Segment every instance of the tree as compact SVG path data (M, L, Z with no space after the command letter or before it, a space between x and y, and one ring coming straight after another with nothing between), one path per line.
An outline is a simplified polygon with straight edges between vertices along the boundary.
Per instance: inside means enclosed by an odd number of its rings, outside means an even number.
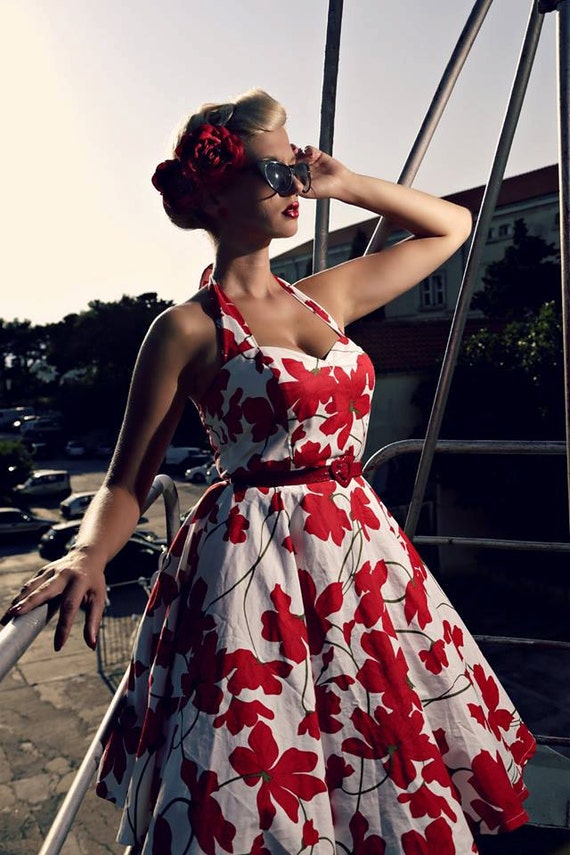
M552 302L559 307L561 299L559 254L554 244L548 243L541 237L528 234L527 226L523 219L517 219L514 224L514 231L512 244L506 248L503 258L488 265L483 279L484 287L474 295L471 308L481 310L486 318L498 318L506 321L532 319L544 303Z

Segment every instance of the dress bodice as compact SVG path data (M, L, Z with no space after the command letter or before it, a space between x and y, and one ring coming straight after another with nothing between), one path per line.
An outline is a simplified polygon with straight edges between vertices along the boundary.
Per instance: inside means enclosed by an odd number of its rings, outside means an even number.
M217 465L223 476L255 472L262 468L284 471L322 466L340 456L361 457L365 443L374 383L374 370L369 357L343 333L324 309L298 289L278 279L280 285L333 329L339 337L323 358L280 346L259 346L240 312L213 279L208 286L215 309L222 354L222 367L200 403L199 411L216 456Z

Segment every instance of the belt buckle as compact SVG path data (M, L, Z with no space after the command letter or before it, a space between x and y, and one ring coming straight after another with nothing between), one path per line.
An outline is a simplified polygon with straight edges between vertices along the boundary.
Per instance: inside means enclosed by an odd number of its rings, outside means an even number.
M329 468L331 474L334 480L338 482L342 487L347 487L351 479L351 472L353 460L350 458L345 457L343 458L336 458L330 463Z

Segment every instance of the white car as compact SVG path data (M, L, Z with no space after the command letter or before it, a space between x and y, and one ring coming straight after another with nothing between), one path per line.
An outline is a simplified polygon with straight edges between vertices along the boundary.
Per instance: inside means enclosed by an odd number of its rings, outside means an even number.
M65 446L65 452L67 456L76 458L85 456L87 450L84 444L77 440L69 440Z
M81 492L77 493L73 493L67 498L60 503L60 512L65 519L69 520L81 518L95 495L95 492Z
M204 484L209 485L217 481L221 480L219 472L215 464L207 463L201 465L192 467L186 470L184 476L185 481L196 484Z

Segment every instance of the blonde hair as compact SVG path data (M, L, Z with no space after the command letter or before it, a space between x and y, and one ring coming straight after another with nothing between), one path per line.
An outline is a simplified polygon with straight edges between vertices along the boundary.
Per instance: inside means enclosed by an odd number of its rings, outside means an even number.
M260 89L251 89L236 98L233 102L215 103L205 103L184 122L177 135L173 148L173 155L184 134L192 131L204 124L223 125L230 131L245 139L261 133L279 129L285 124L287 116L284 107L267 93ZM167 214L173 223L182 229L192 229L201 228L212 232L212 226L205 217L202 211L178 211L168 203L165 208Z

